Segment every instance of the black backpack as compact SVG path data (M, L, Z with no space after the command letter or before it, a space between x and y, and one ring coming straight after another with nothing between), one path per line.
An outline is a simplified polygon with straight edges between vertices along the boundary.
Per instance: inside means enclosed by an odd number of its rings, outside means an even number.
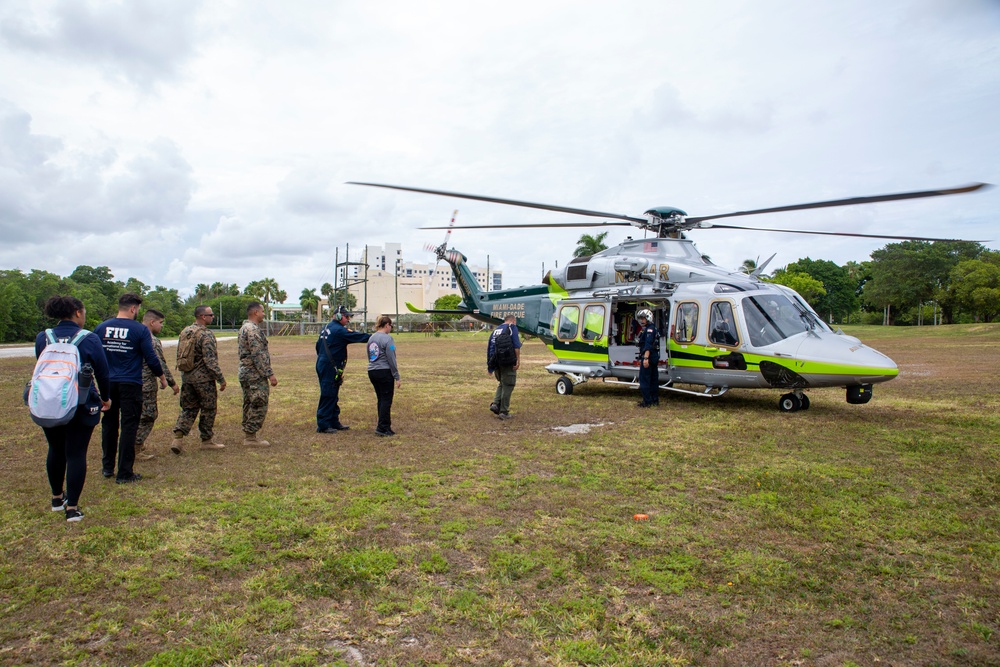
M496 330L493 335L494 343L494 353L497 367L513 367L517 362L517 357L514 345L511 327L507 326Z

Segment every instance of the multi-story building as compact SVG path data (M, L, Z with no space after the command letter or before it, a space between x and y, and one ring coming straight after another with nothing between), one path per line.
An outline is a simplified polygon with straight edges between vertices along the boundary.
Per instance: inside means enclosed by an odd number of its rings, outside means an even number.
M442 262L437 264L408 261L403 260L401 244L387 244L383 247L367 246L360 260L350 260L340 267L338 285L349 283L348 289L357 301L356 311L367 311L366 320L373 321L380 314L409 313L404 303L409 302L419 309L431 309L438 298L451 294L462 295L449 264ZM475 276L480 288L484 290L502 290L502 271L469 264L469 268Z

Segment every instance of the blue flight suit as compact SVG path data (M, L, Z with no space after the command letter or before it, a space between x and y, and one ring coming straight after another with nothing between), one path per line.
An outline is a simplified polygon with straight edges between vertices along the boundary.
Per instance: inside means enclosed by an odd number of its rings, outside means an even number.
M351 343L365 343L370 339L370 334L350 331L337 321L331 321L321 332L316 344L317 358L316 367L320 388L320 396L317 412L317 431L324 431L331 428L339 430L343 426L340 421L339 394L343 371L347 360L347 345Z
M642 397L642 406L659 405L659 379L658 370L660 335L654 324L650 322L645 326L640 328L636 343L639 349L639 386ZM643 368L643 359L649 352L649 368Z

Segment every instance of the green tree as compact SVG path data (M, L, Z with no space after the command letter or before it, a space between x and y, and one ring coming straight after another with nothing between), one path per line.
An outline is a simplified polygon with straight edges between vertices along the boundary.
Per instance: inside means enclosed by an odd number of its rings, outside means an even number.
M600 251L604 250L608 247L604 242L608 235L608 232L602 232L595 235L584 234L579 238L577 246L573 253L575 257L585 257L593 255Z
M815 310L832 321L835 318L844 318L860 309L860 301L856 293L857 285L851 278L847 269L827 260L813 260L807 257L792 263L786 267L786 271L794 273L804 273L819 281L823 286L825 294L808 300Z
M451 310L456 309L461 302L461 296L452 294L442 296L435 301L433 307L436 310ZM451 321L459 319L462 315L447 313L431 314L431 321Z
M950 273L950 281L952 302L977 321L992 322L1000 315L1000 261L967 260L957 264Z
M321 300L315 289L308 288L304 288L301 293L300 298L300 304L303 314L309 313L311 317L303 319L313 320L312 319L311 315L315 314L319 306Z
M148 285L147 285L137 278L131 277L124 283L123 292L132 292L144 297L150 289Z
M92 267L85 265L80 265L70 274L69 279L80 285L90 285L105 295L107 299L115 303L115 312L117 312L117 301L119 296L126 291L123 283L114 281L114 277L108 266ZM109 313L108 317L115 313Z
M893 322L893 310L898 313L908 308L915 309L921 304L936 299L940 304L944 321L948 323L953 322L955 305L950 298L951 293L948 288L951 270L960 262L979 258L986 249L981 244L973 242L945 242L906 241L899 243L889 244L871 254L871 278L864 286L862 298L867 304L884 309L887 314L886 323Z
M771 282L786 286L794 290L806 300L811 305L826 295L826 291L822 283L806 273L789 271L787 269L782 269L776 270L770 281Z

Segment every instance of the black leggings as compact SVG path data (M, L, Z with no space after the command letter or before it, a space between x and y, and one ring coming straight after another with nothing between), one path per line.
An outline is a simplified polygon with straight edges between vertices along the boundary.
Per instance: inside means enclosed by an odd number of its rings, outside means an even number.
M87 469L87 452L91 436L95 426L86 426L76 417L69 423L62 426L42 429L49 444L46 466L53 497L57 497L63 493L63 483L65 478L66 486L66 498L68 506L77 506L84 486Z
M369 378L376 393L378 418L377 430L384 433L391 431L391 410L394 394L394 377L389 369L368 370Z

